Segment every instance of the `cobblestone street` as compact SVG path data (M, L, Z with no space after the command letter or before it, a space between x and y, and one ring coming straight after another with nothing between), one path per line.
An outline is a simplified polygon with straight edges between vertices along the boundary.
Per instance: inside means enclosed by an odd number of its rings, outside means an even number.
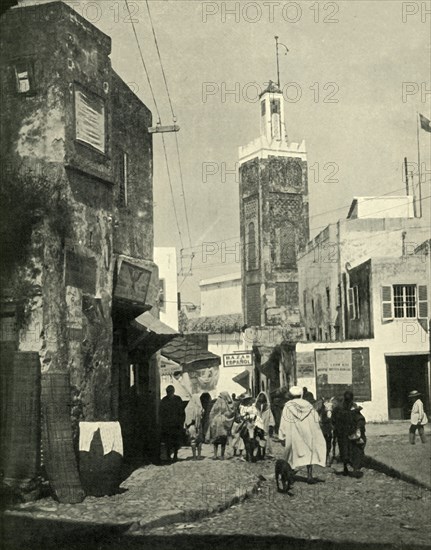
M75 549L88 548L108 549L119 548L185 548L205 546L215 548L231 544L242 549L258 544L260 548L348 548L402 548L409 549L430 547L431 533L431 492L373 470L365 469L362 479L341 476L341 464L335 464L331 469L316 468L315 474L322 482L315 485L305 484L305 471L300 470L290 495L277 493L274 478L274 459L251 464L234 457L215 461L210 458L210 447L206 446L204 460L195 462L186 459L191 449L181 449L182 460L177 464L166 467L148 467L135 471L124 484L131 492L112 497L88 498L80 505L66 506L47 500L20 507L27 515L34 515L32 539L23 541L19 548L36 548L33 541L37 539L44 548L55 547ZM171 513L176 510L182 512L189 510L202 511L201 515L186 514L178 519ZM69 538L63 533L74 524L76 529ZM242 503L231 500L246 493L248 497ZM280 456L283 447L275 443L275 455ZM85 534L92 520L96 530Z
M313 486L297 481L290 496L276 492L274 481L270 480L263 483L257 495L223 513L192 524L176 524L163 529L154 529L149 534L174 534L183 533L205 535L235 534L268 536L283 535L307 540L352 541L359 543L392 544L396 547L412 548L414 544L427 546L431 538L431 528L429 521L431 510L431 493L372 470L365 470L363 479L358 480L337 475L342 470L339 466L335 472L319 471L319 477L326 482Z

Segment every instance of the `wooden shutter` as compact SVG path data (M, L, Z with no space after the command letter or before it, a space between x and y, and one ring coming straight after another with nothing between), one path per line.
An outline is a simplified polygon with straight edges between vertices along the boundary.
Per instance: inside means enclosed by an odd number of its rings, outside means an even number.
M428 307L427 286L425 285L418 285L418 318L421 319L427 319L428 317Z
M382 321L389 320L393 320L393 295L392 286L382 286L381 289L382 314Z
M355 312L354 293L354 289L349 287L348 292L348 303L349 315L349 319L351 320L355 319Z
M355 319L359 319L360 317L360 312L359 295L359 291L358 286L354 286L353 289L354 310L355 312Z

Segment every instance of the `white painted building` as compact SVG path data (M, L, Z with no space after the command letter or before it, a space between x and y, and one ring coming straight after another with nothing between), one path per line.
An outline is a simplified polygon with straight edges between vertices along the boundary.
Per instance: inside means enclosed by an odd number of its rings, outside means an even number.
M241 272L224 275L200 281L200 300L201 304L200 317L210 316L233 314L240 313L242 309L241 300Z
M413 196L405 196L392 196L354 197L350 210L348 214L348 219L383 218L414 218L414 213Z
M199 334L206 334L208 338L208 351L220 356L221 361L217 388L217 392L224 391L238 395L242 394L252 384L252 377L251 373L253 366L252 354L244 341L244 334L242 330L243 323L241 299L241 273L234 273L203 280L200 282L201 302L201 316L195 319L189 319L188 331ZM234 378L241 380L242 385L237 383ZM245 371L249 372L248 377Z
M177 290L177 268L176 249L173 247L154 247L154 261L159 269L160 290L159 299L160 320L167 325L178 331L178 313Z
M361 210L361 200L354 199L348 218L330 225L312 240L298 259L300 307L302 320L308 341L296 344L296 383L301 386L306 386L319 396L341 395L347 389L353 389L355 400L361 403L368 421L404 420L408 418L408 392L415 388L423 394L426 407L430 408L429 310L430 265L426 247L421 245L429 236L429 225L420 218L410 218L408 211L404 217L378 217L377 209L386 204L385 211L391 212L393 203L377 201L369 208L373 200L365 201L366 208Z

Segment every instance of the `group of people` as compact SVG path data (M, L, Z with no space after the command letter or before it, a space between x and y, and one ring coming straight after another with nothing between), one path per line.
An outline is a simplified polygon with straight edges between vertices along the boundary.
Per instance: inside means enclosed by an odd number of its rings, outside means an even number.
M228 392L221 392L217 399L212 400L209 393L193 394L188 402L184 402L179 396L175 395L175 388L171 385L166 388L166 395L161 401L160 409L161 429L161 439L165 446L168 461L176 461L178 457L178 450L184 442L184 435L191 448L193 459L201 459L202 443L209 443L213 444L213 459L225 459L226 446L230 443L234 456L242 457L246 460L254 461L258 459L272 456L271 436L273 432L275 424L268 397L263 391L255 399L248 395L241 399L236 399L235 393L231 396Z
M225 459L226 445L231 444L233 455L252 462L259 459L272 458L273 454L271 438L278 426L278 438L284 447L284 458L293 470L306 466L308 484L318 481L313 477L313 465L328 466L331 462L330 454L338 444L340 459L343 464L343 474L360 478L366 443L365 419L362 413L362 407L357 404L351 391L346 391L340 401L335 398L315 400L313 394L305 388L292 386L285 395L280 418L275 422L268 393L262 392L255 398L247 395L239 399L227 392L221 392L218 398L213 401L209 393L193 394L186 404L176 394L173 386L168 386L160 407L162 437L169 460L177 460L177 454L186 434L191 447L193 459L201 459L202 443L211 443L213 447L213 459ZM413 391L408 395L412 402L412 411L410 433L410 442L415 443L415 431L419 432L421 440L425 442L423 425L427 422L419 392ZM349 473L349 464L354 470Z

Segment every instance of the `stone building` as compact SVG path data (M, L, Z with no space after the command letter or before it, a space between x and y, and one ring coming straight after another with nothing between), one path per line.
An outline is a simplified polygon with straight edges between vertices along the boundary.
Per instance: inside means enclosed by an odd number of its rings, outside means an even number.
M253 390L258 391L263 387L270 390L288 384L292 374L289 345L302 336L299 308L297 254L299 248L305 245L309 238L307 158L304 141L299 145L288 140L282 90L271 81L260 97L260 136L249 144L239 148L240 214L242 297L244 320L248 327L259 327L248 332L257 336L252 345L254 352Z
M153 235L152 138L147 129L152 126L152 113L111 68L111 39L61 1L37 4L23 0L1 17L1 67L2 103L0 148L2 157L2 192L20 192L20 186L27 185L22 201L28 213L26 223L28 242L19 235L7 234L8 264L2 274L4 283L1 313L3 362L11 366L29 353L36 357L42 379L51 372L69 372L74 434L79 420L96 421L120 420L123 430L126 456L132 454L133 440L139 439L138 455L156 453L157 437L158 373L156 351L176 334L157 322L154 330L147 326L156 317L159 291L158 270L153 261ZM151 310L150 321L134 321L142 314ZM145 436L142 428L145 424L152 427ZM132 425L138 413L140 428ZM18 323L18 309L26 313ZM12 200L13 212L20 210ZM28 254L21 254L25 244Z
M239 149L240 201L240 229L242 248L243 305L245 321L249 326L286 326L299 321L297 250L309 240L307 162L305 144L289 143L287 136L282 92L273 82L260 95L259 107L261 115L259 138Z

